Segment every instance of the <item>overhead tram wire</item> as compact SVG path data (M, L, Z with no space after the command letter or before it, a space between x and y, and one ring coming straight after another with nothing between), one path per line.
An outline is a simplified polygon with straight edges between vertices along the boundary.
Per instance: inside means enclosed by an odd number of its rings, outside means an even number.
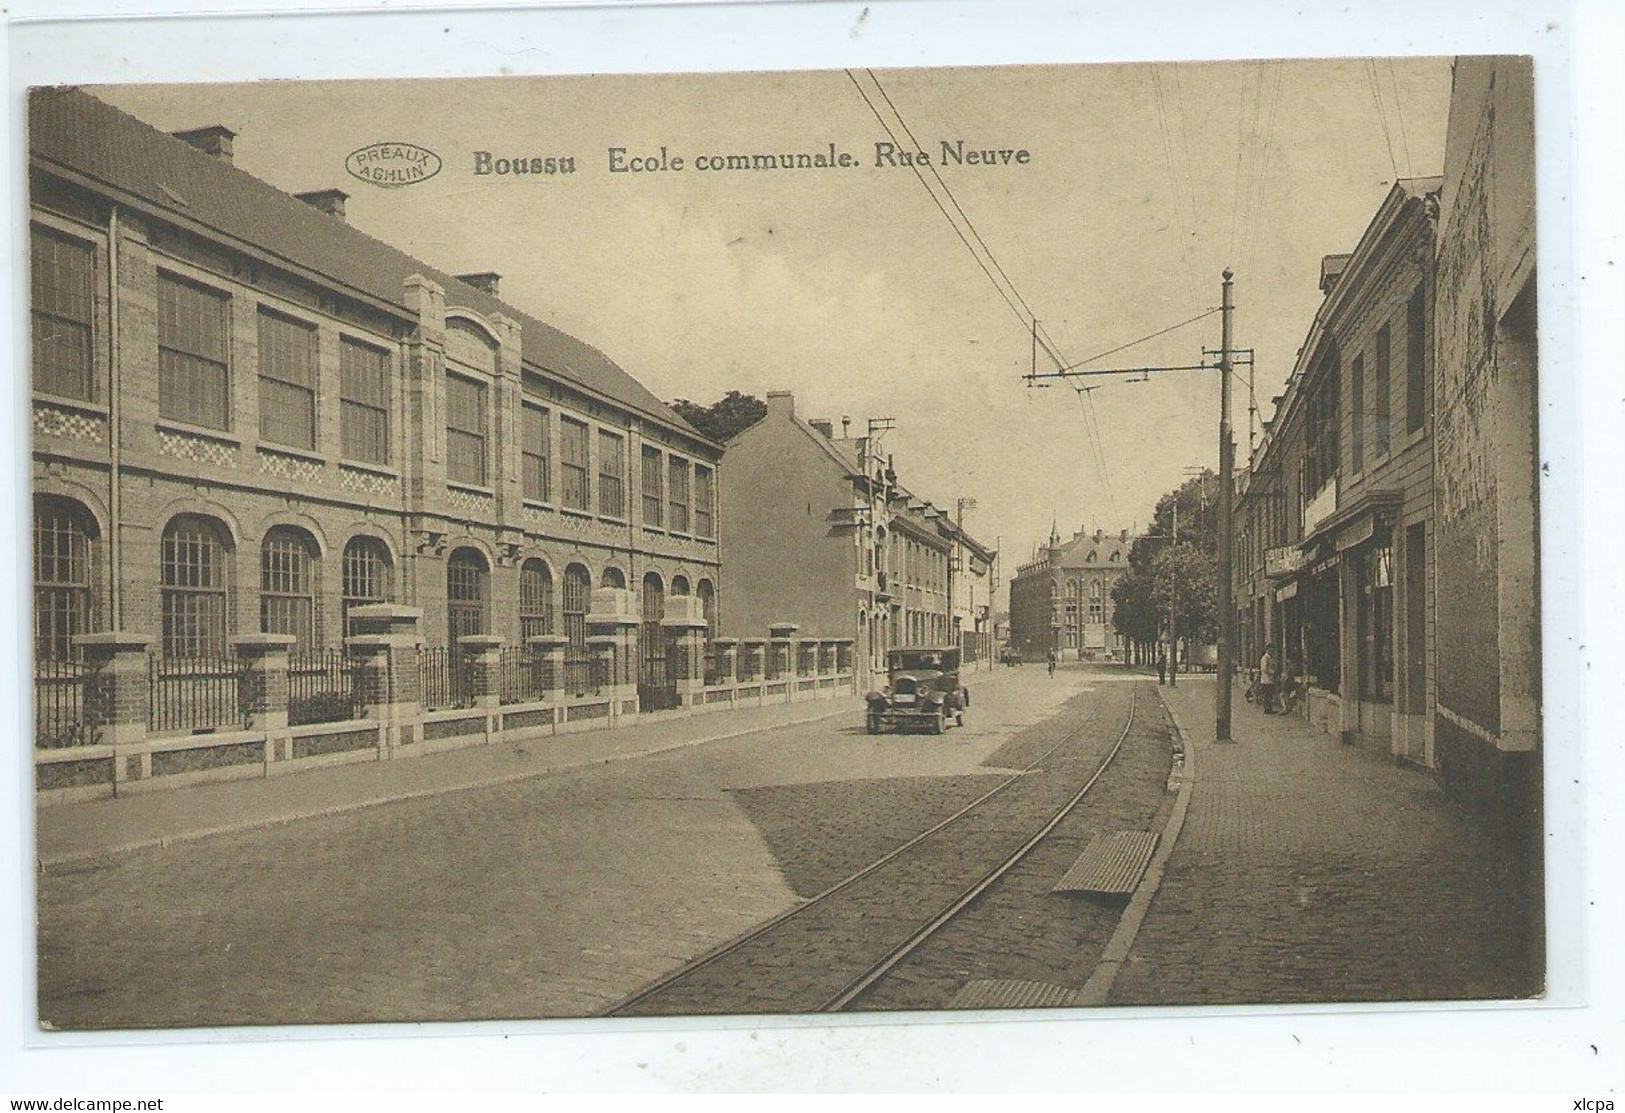
M1190 222L1186 221L1183 184L1175 165L1175 156L1166 113L1166 96L1156 63L1149 66L1154 95L1153 100L1163 148L1165 170L1168 181L1170 199L1174 214L1174 223L1182 261L1192 292L1200 289L1191 249L1186 232L1188 226L1195 233L1195 215L1193 206Z
M1393 64L1392 58L1387 58L1385 62L1393 92L1396 116L1402 141L1402 149L1407 169L1407 177L1415 177L1414 167L1408 145L1408 135L1403 116L1402 101Z
M1019 291L934 164L927 164L943 192L986 257L987 263L983 262L917 167L910 163L915 175L981 267L1003 296L1004 291L987 268L990 263L1015 299L1026 312L1023 323L1029 325L1034 342L1042 347L1058 368L1067 362L1059 353L1057 344ZM1100 443L1098 430L1086 423L1085 427L1110 504L1116 504L1110 476L1105 468L1103 447ZM902 114L871 68L865 71L915 149L923 149ZM847 74L893 142L898 142L896 134L851 71L847 69Z
M1032 327L1030 313L1024 314L991 271L917 168L911 163L910 168L957 236L999 294L1026 331ZM895 145L902 146L899 139L851 70L844 71L870 110ZM1021 296L1012 287L1011 291L1019 301Z
M1386 115L1381 99L1374 60L1368 58L1363 60L1369 90L1371 94L1385 142L1395 181L1400 177L1391 139L1391 133L1386 119Z
M1017 300L1026 311L1029 319L1036 319L1036 314L1022 297L972 221L962 207L934 163L927 163L929 169L963 222ZM924 150L915 137L901 113L872 69L866 69L869 78L894 115L916 151Z

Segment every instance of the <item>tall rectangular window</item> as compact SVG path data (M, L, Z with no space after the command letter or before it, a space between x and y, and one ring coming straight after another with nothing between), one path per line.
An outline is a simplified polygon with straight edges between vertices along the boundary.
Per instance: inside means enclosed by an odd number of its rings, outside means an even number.
M390 463L390 360L387 352L346 338L341 344L341 453L344 458L364 463L385 464Z
M317 333L315 328L262 310L258 314L259 403L261 439L276 444L307 449L315 448Z
M229 398L228 319L229 299L224 295L172 276L159 274L159 414L164 418L221 430L229 429Z
M1363 353L1355 358L1351 366L1350 387L1351 470L1356 473L1363 471L1364 457L1366 406L1364 386Z
M1391 328L1386 324L1379 329L1376 345L1373 392L1373 417L1374 455L1379 458L1386 456L1390 450L1391 436L1390 424L1391 342Z
M1423 287L1419 284L1408 299L1406 317L1406 432L1415 432L1424 426L1428 389L1426 363L1427 338Z
M567 508L583 511L590 511L589 492L589 427L584 423L563 417L560 422L562 503Z
M644 444L641 455L641 492L644 524L657 527L663 525L663 508L664 502L662 478L663 474L663 455L659 448Z
M598 436L599 462L598 512L602 515L619 518L626 514L624 485L625 477L624 439L617 434L601 429Z
M486 388L484 384L455 375L448 375L446 379L447 419L447 476L450 481L481 486L486 486Z
M667 497L669 526L674 532L687 533L689 529L689 476L688 461L674 456L669 458L667 473Z
M694 517L695 532L699 537L710 538L715 537L715 484L713 471L709 468L697 465L694 472L695 482Z
M36 227L32 235L32 272L31 297L34 389L70 398L89 400L93 399L94 248L76 240Z
M544 502L548 501L550 486L549 464L550 460L550 418L548 410L525 403L522 407L522 468L523 498Z

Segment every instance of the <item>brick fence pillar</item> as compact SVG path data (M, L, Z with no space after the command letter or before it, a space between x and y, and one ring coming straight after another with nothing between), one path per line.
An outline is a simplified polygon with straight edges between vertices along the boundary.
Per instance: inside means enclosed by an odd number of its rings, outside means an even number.
M457 651L462 654L469 679L469 690L473 707L491 709L500 706L501 682L501 650L505 639L497 635L466 635L458 638Z
M547 702L562 703L565 696L565 657L568 640L564 635L545 634L528 637L525 643L530 652L543 658L546 681L543 697Z
M734 638L718 638L713 640L718 660L718 683L729 684L737 682L740 650L739 640Z
M790 623L775 623L770 626L771 637L769 647L771 658L770 672L777 678L787 680L787 695L793 694L796 662L794 658L795 636L800 626Z
M361 717L381 722L381 743L387 751L416 740L417 721L421 715L421 684L419 668L419 628L422 616L420 609L392 604L371 604L352 608L349 615L356 633L345 639L346 654L355 667L356 700Z
M237 637L233 644L240 670L238 698L246 729L264 731L279 731L288 727L289 693L289 654L296 641L293 635L262 633Z
M591 608L586 617L590 644L606 657L609 666L611 714L617 718L636 713L638 632L641 620L635 605L635 597L630 590L621 588L599 588L593 592Z
M81 650L86 669L84 712L87 741L99 744L116 744L139 741L148 733L149 711L149 674L148 639L143 636L120 632L102 632L75 637L74 645Z
M691 706L704 702L705 638L708 626L703 611L703 601L695 596L670 596L665 599L662 627L677 658L675 676L678 696L683 706Z

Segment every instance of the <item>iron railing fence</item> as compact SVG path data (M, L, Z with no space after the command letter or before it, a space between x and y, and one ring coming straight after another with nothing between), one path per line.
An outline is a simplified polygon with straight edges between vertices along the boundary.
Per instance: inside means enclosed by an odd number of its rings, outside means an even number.
M362 711L356 679L357 664L338 647L322 650L307 650L290 654L288 670L288 721L291 726L358 719Z
M500 702L506 704L544 701L555 689L554 670L547 654L537 653L521 646L510 646L502 649L500 657Z
M206 656L171 658L155 653L149 655L149 730L153 732L187 731L196 733L245 725L239 702L239 688L244 666L233 656Z
M599 694L609 683L609 661L603 657L583 650L567 651L565 662L565 681L564 688L566 695L576 697Z
M451 646L425 647L419 655L420 697L425 710L471 707L473 703L471 678L465 655Z
M704 683L707 687L717 686L726 682L732 678L724 676L725 655L715 643L708 643L705 650L704 669L703 673Z
M40 748L59 748L90 744L94 741L92 725L87 722L85 699L86 671L81 656L75 655L62 658L36 658L34 665L34 703L35 745Z

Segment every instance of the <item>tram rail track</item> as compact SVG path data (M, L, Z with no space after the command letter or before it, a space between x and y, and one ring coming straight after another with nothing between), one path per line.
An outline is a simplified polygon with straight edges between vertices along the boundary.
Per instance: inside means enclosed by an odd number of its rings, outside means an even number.
M961 879L950 883L920 874L904 860L910 855L966 827L972 818L988 820L989 803L1007 799L1010 788L1026 783L1069 745L1079 742L1094 725L1102 704L1093 705L1077 724L1026 765L966 805L818 893L664 975L605 1010L601 1015L616 1016L765 1011L839 1012L860 1001L878 983L972 905L1031 854L1080 805L1119 755L1135 724L1138 696L1130 687L1126 719L1115 740L1077 789L1068 793L1060 807L1051 807L1041 825L966 887ZM928 902L933 911L922 924L917 915L872 915L858 903L853 912L858 925L871 926L877 922L902 934L879 958L863 963L859 973L844 976L837 989L784 995L774 1008L735 1006L728 1000L695 999L690 990L688 1007L664 1008L665 998L676 996L729 963L744 961L746 971L757 971L745 952L795 927L812 933L798 941L809 963L824 942L809 921L837 906L841 896L856 896L855 890L896 863L896 887L949 889L947 898ZM783 955L770 950L758 960L763 975L784 969ZM1008 819L982 836L1009 834ZM852 925L835 923L825 933L837 937Z

